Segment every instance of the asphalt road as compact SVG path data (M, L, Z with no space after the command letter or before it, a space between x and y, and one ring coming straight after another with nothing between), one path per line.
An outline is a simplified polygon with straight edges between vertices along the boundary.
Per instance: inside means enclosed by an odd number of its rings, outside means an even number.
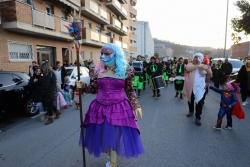
M202 125L199 127L194 124L194 117L187 118L188 109L187 100L174 97L175 94L173 84L170 84L168 88L162 89L160 98L152 98L152 92L147 85L147 90L142 92L139 100L143 110L144 116L144 120L137 120L141 131L141 137L146 153L138 158L130 159L120 158L120 163L119 167L219 167L223 166L230 167L250 167L250 105L244 108L246 117L243 121L233 117L233 130L215 130L212 128L216 123L219 106L220 95L210 90L206 98L201 121ZM79 111L73 106L69 109L64 109L60 118L50 125L46 126L36 118L29 118L19 117L11 119L4 124L0 122L0 167L83 167L82 150L78 145L78 141L80 133L80 124ZM101 158L95 158L86 152L87 167L104 167L107 160L105 153ZM90 103L95 97L95 95L88 95L83 98L83 111L86 112ZM223 125L226 125L226 118L224 118Z

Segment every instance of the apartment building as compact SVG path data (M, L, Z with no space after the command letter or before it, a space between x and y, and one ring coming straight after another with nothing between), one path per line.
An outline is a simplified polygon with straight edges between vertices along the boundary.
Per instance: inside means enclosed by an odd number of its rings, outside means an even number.
M163 44L155 44L154 47L154 53L158 53L159 55L159 57L166 57L167 55L167 49L165 45Z
M133 57L137 57L139 55L145 56L147 59L151 59L149 58L154 55L154 41L151 32L150 27L148 22L142 21L136 21L137 25L137 27L135 31L134 32L135 36L137 36L137 41L133 43L133 46L137 48L137 53L135 53L134 52Z
M70 63L74 63L76 59L76 50L71 50L65 52L73 40L67 33L67 29L64 25L69 24L72 20L72 16L78 16L82 21L82 53L80 56L80 60L92 60L97 64L99 60L101 47L107 43L112 43L121 46L128 58L132 56L132 53L137 52L137 48L133 47L130 42L131 34L136 26L134 22L130 23L132 19L136 18L137 12L134 7L138 1L134 0L45 0L10 0L0 2L0 69L28 72L28 67L33 60L41 64L44 60L48 60L53 67L56 61L67 61Z
M245 42L237 44L231 46L232 54L232 58L239 58L243 60L248 59L250 56L250 42L248 41L246 42Z

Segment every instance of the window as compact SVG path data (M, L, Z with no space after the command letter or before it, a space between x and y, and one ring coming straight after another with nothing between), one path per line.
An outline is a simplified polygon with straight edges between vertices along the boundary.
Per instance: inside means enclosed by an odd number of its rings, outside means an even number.
M96 27L96 32L101 33L101 31L100 27Z
M119 41L122 41L122 37L120 35L119 37Z
M90 52L90 60L93 60L93 54L94 53Z
M33 60L33 46L30 44L18 42L8 42L9 55L9 59L12 60L20 60L18 61L27 60Z
M81 58L83 61L85 59L85 55L84 51L82 51Z
M66 12L62 10L61 13L61 18L65 20L67 20L66 16Z
M130 43L133 43L133 40L130 40Z
M92 28L91 23L88 23L88 28L91 29Z
M47 15L53 15L53 5L47 4L46 5L46 11Z
M4 87L9 86L16 84L13 79L13 76L10 74L0 74L1 81L0 82L0 87Z

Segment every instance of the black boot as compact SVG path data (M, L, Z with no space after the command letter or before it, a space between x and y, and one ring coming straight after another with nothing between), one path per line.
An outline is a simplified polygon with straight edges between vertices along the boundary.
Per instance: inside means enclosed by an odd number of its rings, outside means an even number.
M177 91L175 97L178 97L179 93Z
M180 93L180 98L183 99L182 93Z

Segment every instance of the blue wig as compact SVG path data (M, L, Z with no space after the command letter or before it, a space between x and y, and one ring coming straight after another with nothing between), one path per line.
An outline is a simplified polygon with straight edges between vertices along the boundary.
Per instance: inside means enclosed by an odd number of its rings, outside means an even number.
M122 49L117 45L109 43L110 44L105 44L102 49L102 50L111 49L115 54L115 58L114 56L116 65L115 71L115 75L120 78L125 79L126 77L126 72L128 63L127 62L126 58Z

